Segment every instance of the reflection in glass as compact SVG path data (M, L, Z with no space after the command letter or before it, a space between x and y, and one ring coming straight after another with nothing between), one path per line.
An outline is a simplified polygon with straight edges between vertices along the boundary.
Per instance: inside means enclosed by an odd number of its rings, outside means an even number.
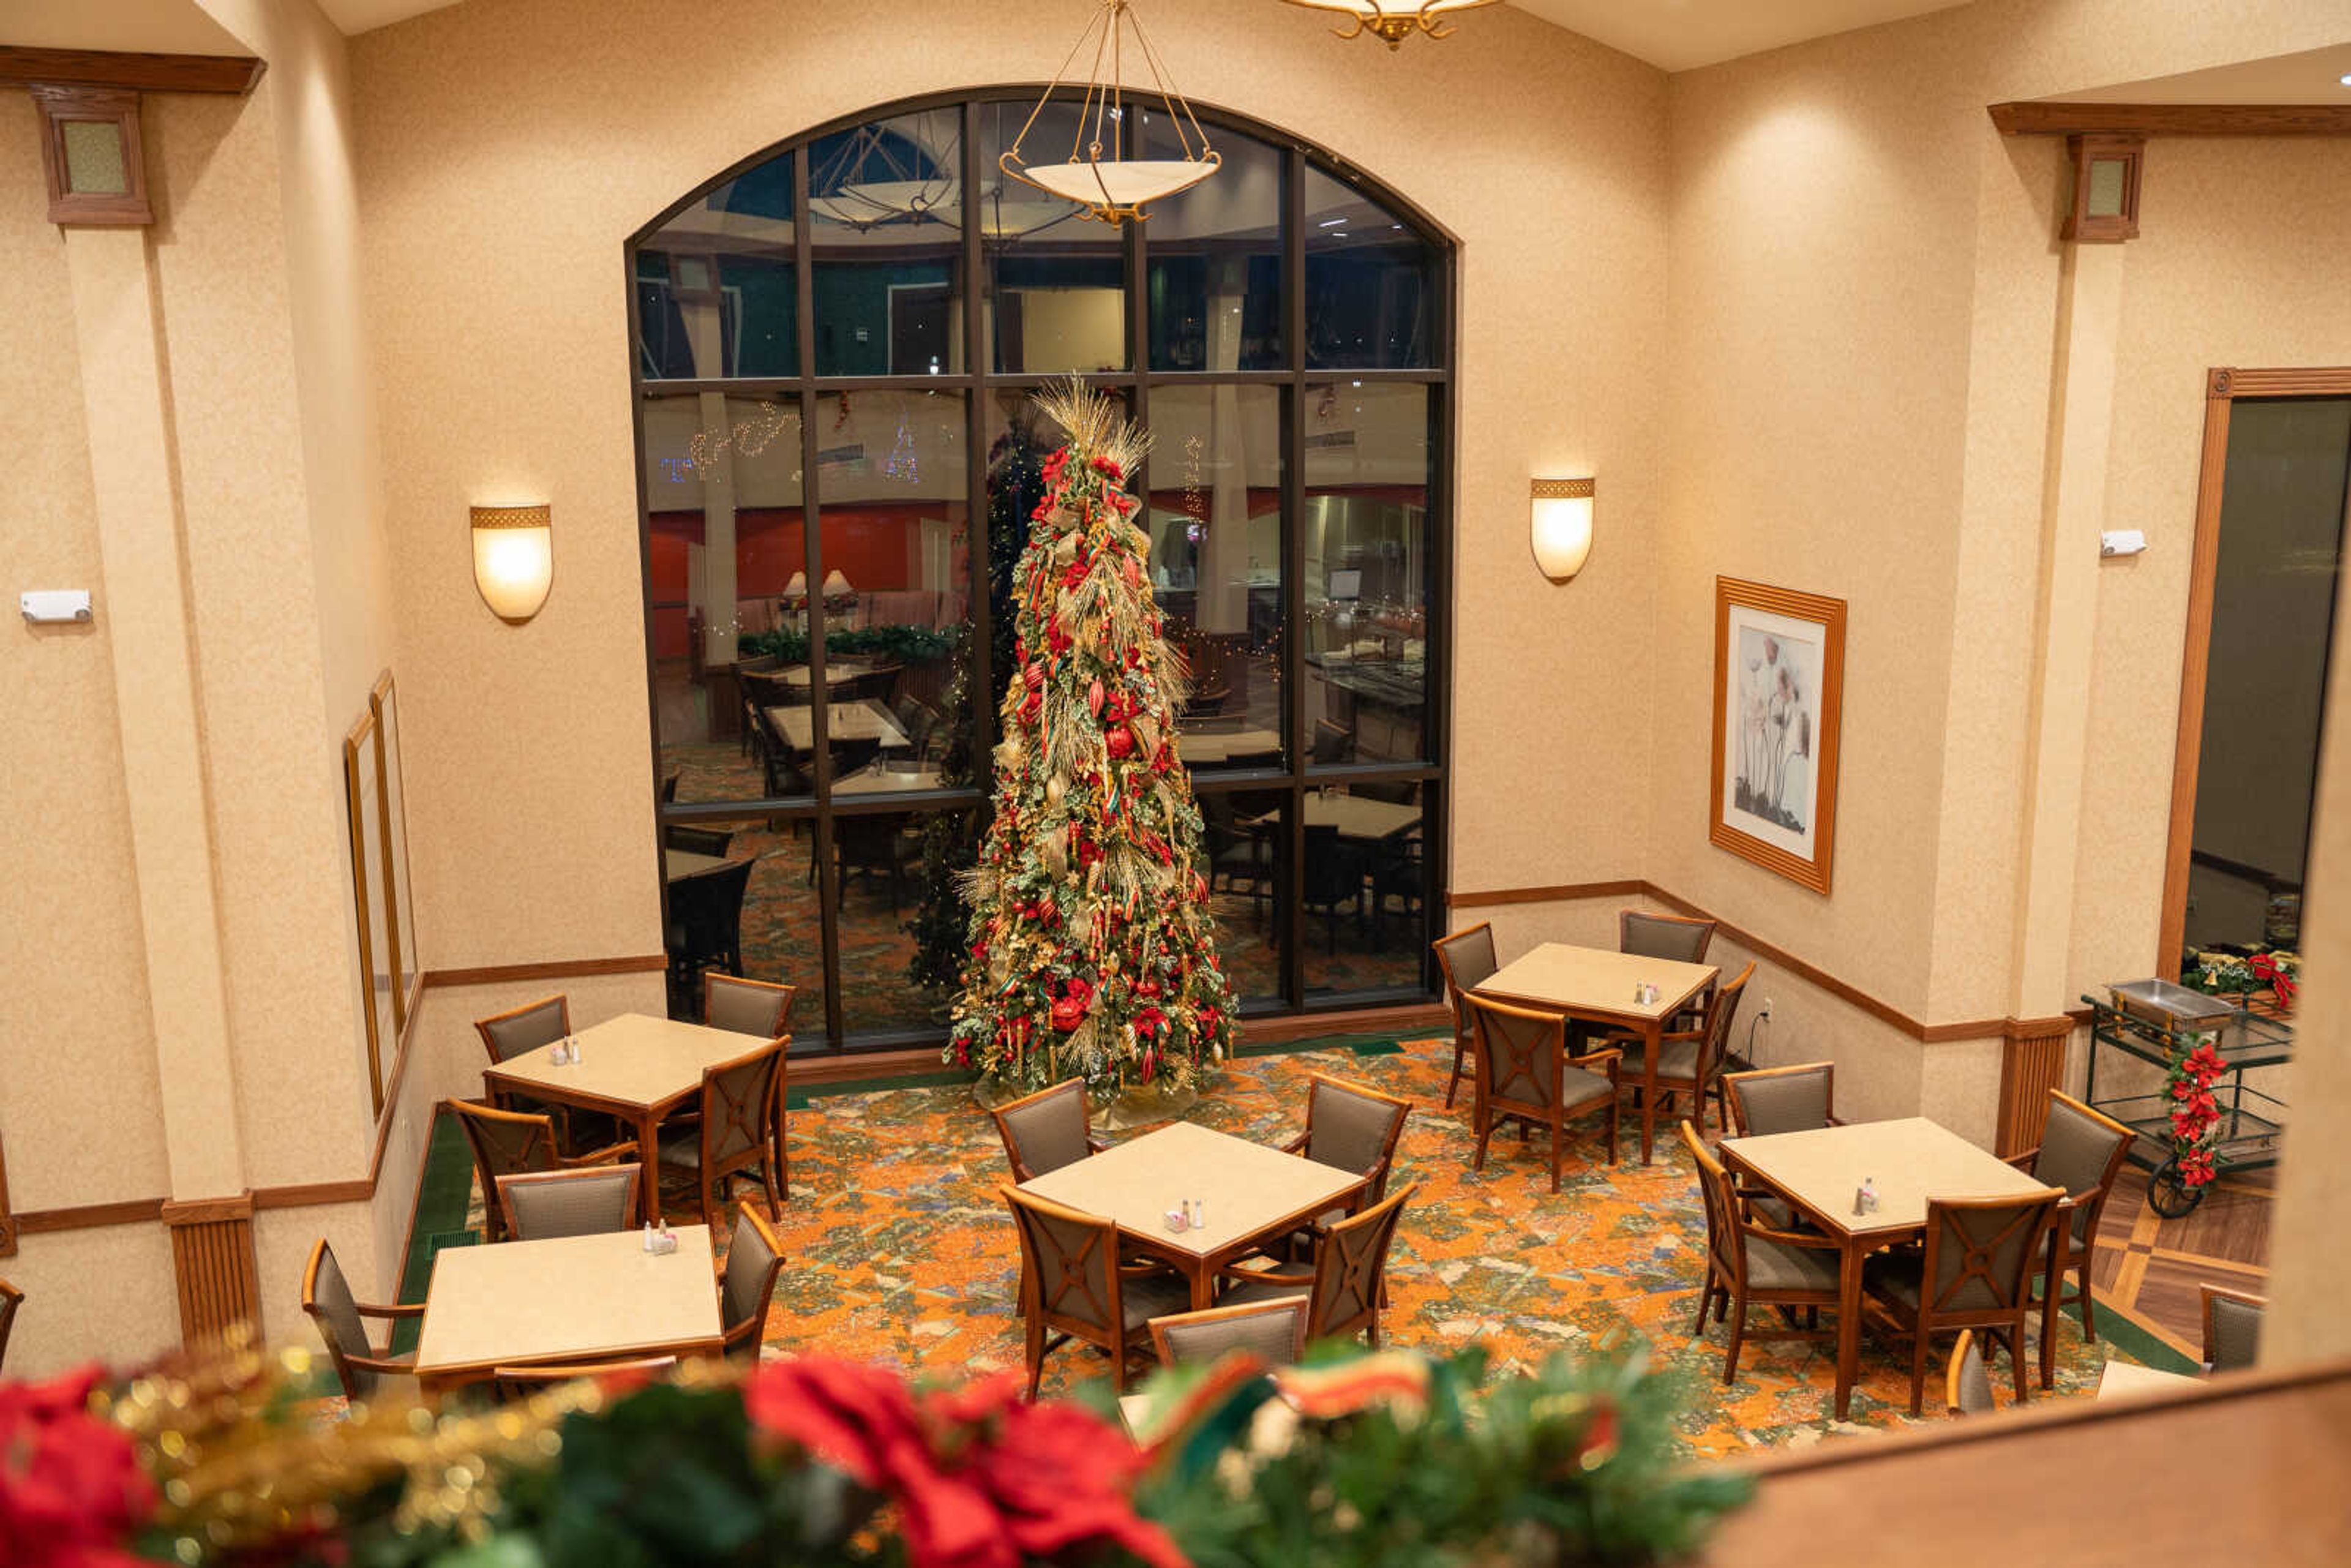
M677 215L639 248L636 262L639 374L648 379L795 376L799 374L791 156L771 159L712 191Z
M1427 757L1426 647L1431 548L1428 523L1431 392L1422 385L1309 384L1305 465L1303 665L1314 764L1420 760Z
M1427 941L1424 813L1426 787L1418 782L1364 782L1307 792L1304 800L1301 957L1309 1000L1335 993L1420 986Z
M650 519L650 579L658 725L665 795L681 802L747 800L807 792L808 783L781 768L759 720L764 678L774 671L760 640L778 625L782 599L805 565L799 403L793 394L752 397L711 392L660 395L643 402L643 481Z
M893 812L836 815L831 830L840 891L837 921L845 1033L852 1038L883 1033L936 1034L944 1024L966 948L966 908L953 877L931 874L930 855L953 855L978 836L976 811L938 813Z
M1128 365L1123 246L1119 232L1084 215L1084 209L1001 176L997 160L1019 134L1033 106L1008 102L982 105L979 112L986 135L982 162L989 176L979 203L985 259L986 318L990 363L996 371L1052 373L1123 370ZM1079 110L1073 103L1046 105L1031 134L1033 145L1066 145L1076 134Z
M1196 798L1203 816L1202 872L1209 880L1211 906L1217 919L1220 961L1236 997L1244 1003L1281 998L1280 937L1290 861L1284 809L1287 793L1274 790L1203 791Z
M846 789L941 788L943 757L952 739L967 734L971 704L967 669L970 583L965 396L960 392L859 392L819 394L813 404L820 426L817 486L821 532L819 591L785 601L797 631L774 640L786 676L805 691L810 680L808 624L826 628L829 750L837 797ZM788 737L803 767L813 767L813 730L804 716Z
M1367 195L1310 166L1306 179L1305 298L1307 368L1420 368L1435 363L1436 247L1417 236L1402 220Z
M752 820L662 826L667 913L664 945L669 955L671 1017L700 1019L703 972L713 970L799 987L788 1023L798 1045L820 1042L825 1033L820 915L817 892L810 877L814 825L806 819Z
M1283 753L1280 673L1282 632L1280 392L1268 386L1187 385L1155 389L1150 406L1155 442L1149 467L1152 587L1167 621L1167 638L1183 650L1192 668L1195 693L1184 716L1180 754L1193 768L1279 766Z
M816 372L820 375L902 375L959 373L963 371L960 110L948 107L868 123L817 140L809 149Z
M1285 363L1281 338L1280 229L1283 154L1269 145L1230 131L1218 131L1214 144L1224 161L1215 178L1154 205L1147 227L1150 362L1152 370L1221 371L1280 368ZM1143 115L1145 157L1178 157L1181 153L1163 115Z

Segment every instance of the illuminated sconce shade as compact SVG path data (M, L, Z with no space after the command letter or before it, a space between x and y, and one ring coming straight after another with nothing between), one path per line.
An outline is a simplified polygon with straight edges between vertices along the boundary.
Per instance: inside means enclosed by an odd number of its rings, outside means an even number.
M497 616L514 624L528 622L543 607L551 585L551 508L546 504L517 507L470 507L475 584L485 601Z
M1574 577L1583 567L1591 550L1596 480L1588 477L1569 479L1535 479L1531 487L1531 547L1540 570L1549 578L1562 582Z
M855 591L842 571L837 569L829 572L823 581L822 591L827 599L852 595Z
M794 570L783 591L783 597L789 600L805 600L808 591L805 570Z

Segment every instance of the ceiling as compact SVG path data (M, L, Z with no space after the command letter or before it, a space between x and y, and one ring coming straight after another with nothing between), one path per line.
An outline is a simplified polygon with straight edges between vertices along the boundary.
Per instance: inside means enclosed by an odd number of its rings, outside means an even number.
M2188 73L2054 95L2053 101L2198 104L2351 104L2351 90L2341 79L2351 73L2351 42L2324 48L2246 61Z
M0 44L13 47L241 56L252 52L190 0L106 0L95 5L88 0L7 0L0 8Z
M455 3L456 0L319 0L322 10L347 35L355 35Z

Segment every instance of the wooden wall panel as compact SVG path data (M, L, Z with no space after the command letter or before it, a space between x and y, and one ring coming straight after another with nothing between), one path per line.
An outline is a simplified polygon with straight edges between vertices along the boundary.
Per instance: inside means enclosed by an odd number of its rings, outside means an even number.
M183 1343L190 1346L219 1339L238 1323L246 1324L257 1338L263 1331L257 1263L252 1220L254 1207L250 1193L233 1197L163 1204L162 1221L171 1231Z
M2049 1091L2062 1087L2067 1047L2075 1022L2070 1016L2061 1015L2048 1019L2008 1020L2003 1032L2002 1073L1998 1108L1995 1153L2004 1158L2038 1147L2042 1140L2047 1117Z

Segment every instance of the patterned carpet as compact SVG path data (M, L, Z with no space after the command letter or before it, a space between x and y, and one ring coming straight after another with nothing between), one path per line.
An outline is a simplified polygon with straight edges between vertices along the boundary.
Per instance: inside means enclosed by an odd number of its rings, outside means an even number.
M1392 1257L1388 1339L1440 1353L1481 1341L1503 1366L1530 1366L1553 1349L1639 1334L1690 1375L1684 1433L1693 1450L1719 1455L1759 1444L1804 1443L1834 1431L1907 1423L1907 1359L1885 1343L1865 1340L1849 1428L1832 1420L1833 1347L1795 1341L1748 1344L1736 1385L1720 1383L1724 1328L1690 1337L1705 1230L1692 1171L1677 1141L1664 1140L1656 1166L1639 1167L1635 1133L1622 1166L1607 1166L1595 1133L1572 1141L1562 1192L1547 1193L1540 1145L1497 1139L1483 1174L1473 1173L1467 1107L1442 1107L1450 1041L1420 1040L1381 1055L1338 1048L1238 1061L1192 1113L1203 1125L1272 1144L1301 1124L1306 1075L1321 1070L1415 1100L1391 1190L1419 1181ZM1021 1364L1013 1231L994 1190L1005 1169L993 1125L961 1084L828 1095L791 1113L791 1197L780 1220L787 1261L767 1342L771 1353L821 1348L954 1375ZM2070 1320L2060 1335L2057 1396L2087 1394L2107 1357L2178 1364L2119 1313L2100 1312L2101 1330L2126 1343L2086 1346ZM1047 1390L1106 1375L1106 1362L1074 1344L1048 1356ZM1938 1420L1937 1383L1930 1380L1928 1420Z

